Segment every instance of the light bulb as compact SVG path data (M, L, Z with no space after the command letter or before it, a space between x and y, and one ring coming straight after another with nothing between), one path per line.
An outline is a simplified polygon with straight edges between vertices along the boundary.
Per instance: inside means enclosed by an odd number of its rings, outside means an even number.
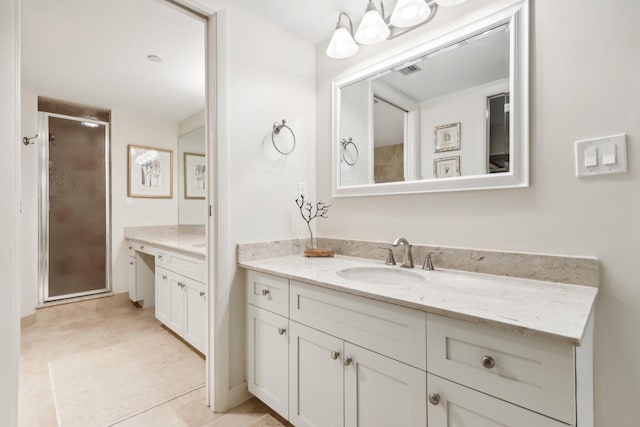
M412 27L419 24L427 19L431 13L431 10L425 0L399 0L395 7L390 19L390 23L395 27L402 28Z
M352 56L358 52L359 48L348 30L342 27L337 27L326 49L326 55L332 58L339 59L346 58Z
M371 1L370 1L360 24L355 34L355 39L358 43L365 44L373 44L381 42L387 39L390 34L390 29Z

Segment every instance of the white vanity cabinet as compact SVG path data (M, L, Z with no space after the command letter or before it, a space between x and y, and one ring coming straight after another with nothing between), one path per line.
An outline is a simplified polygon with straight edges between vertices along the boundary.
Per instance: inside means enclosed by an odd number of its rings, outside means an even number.
M461 427L473 426L548 427L572 426L593 427L592 350L592 317L588 322L580 348L561 338L501 329L484 323L455 319L255 271L247 271L248 319L248 389L297 427L354 426ZM277 334L288 326L288 334ZM288 377L288 388L282 381Z
M207 324L207 286L203 283L206 271L206 266L203 259L162 249L155 249L155 316L161 322L199 351L205 353L206 348Z
M289 339L290 335L288 313L289 285L288 280L279 277L248 271L246 285L248 303L246 324L247 330L247 381L249 391L263 401L283 417L288 418L289 408Z

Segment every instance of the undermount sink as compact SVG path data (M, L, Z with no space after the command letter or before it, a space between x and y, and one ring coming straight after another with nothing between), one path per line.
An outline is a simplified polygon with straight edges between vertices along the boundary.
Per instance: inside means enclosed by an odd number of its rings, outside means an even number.
M424 282L424 278L420 275L415 273L394 268L374 267L354 267L338 271L337 275L345 279L360 282L374 284L390 284L397 285L416 284Z

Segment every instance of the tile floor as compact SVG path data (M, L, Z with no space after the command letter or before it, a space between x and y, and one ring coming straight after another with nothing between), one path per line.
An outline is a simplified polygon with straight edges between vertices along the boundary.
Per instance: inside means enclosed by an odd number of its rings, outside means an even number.
M49 372L49 363L64 358L128 342L141 341L153 334L170 334L154 317L153 308L142 309L132 304L124 293L114 296L55 306L37 310L34 320L22 327L21 334L20 399L20 427L42 427L57 426L56 410ZM223 414L212 413L204 403L204 388L200 388L115 424L121 427L167 426L172 427L194 426L203 427L247 427L256 422L260 423L265 414L270 413L286 425L290 425L274 414L261 402L254 399ZM274 425L269 422L262 425Z

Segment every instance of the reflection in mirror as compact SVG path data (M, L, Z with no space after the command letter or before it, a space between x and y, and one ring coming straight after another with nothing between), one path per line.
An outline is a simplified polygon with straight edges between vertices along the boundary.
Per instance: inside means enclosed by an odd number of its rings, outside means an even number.
M514 173L514 142L517 154L525 157L526 139L526 109L524 99L528 90L522 69L527 59L511 57L511 51L526 55L526 37L518 25L519 12L482 26L478 24L465 35L463 30L424 49L422 54L405 56L405 61L386 61L384 65L356 74L362 77L347 78L335 83L336 99L334 118L338 123L336 139L340 153L336 183L338 188L384 185L382 192L389 192L391 188L414 192L417 187L410 182L464 181L471 177L506 176L502 182L514 186L527 185L526 166ZM354 164L345 161L348 140L358 148L358 161ZM435 184L427 188L457 189L453 184ZM516 118L517 140L512 142ZM521 104L511 104L516 97ZM523 105L516 115L517 105ZM374 189L366 194L376 194Z
M186 225L200 225L205 224L207 212L206 200L204 196L204 186L207 181L205 172L201 168L206 165L204 161L197 162L200 158L200 155L205 156L205 128L202 126L179 137L178 142L178 189L179 201L178 205L179 217L179 224Z

